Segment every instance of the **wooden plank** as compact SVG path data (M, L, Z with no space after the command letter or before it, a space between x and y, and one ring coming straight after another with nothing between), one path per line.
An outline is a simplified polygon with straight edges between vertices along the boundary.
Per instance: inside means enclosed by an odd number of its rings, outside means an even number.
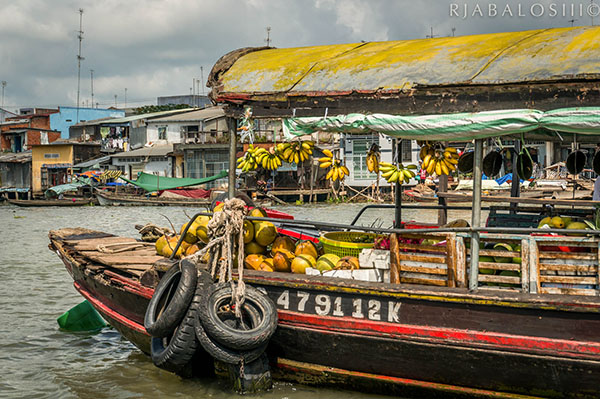
M428 279L417 278L405 277L401 277L400 280L401 283L415 284L428 285L442 286L446 286L446 281L444 280Z
M479 268L482 269L503 270L516 271L520 271L521 267L521 265L514 263L505 263L485 262L479 262Z
M398 242L397 235L394 233L390 235L390 282L393 284L397 284L400 282L400 278L399 274L401 266L400 263Z
M547 204L558 205L566 205L578 207L592 207L600 204L600 201L591 201L578 199L576 200L548 199L539 199L518 197L496 196L481 196L481 202L499 202L506 203L504 202L524 204L538 204L543 205ZM439 196L456 201L472 201L472 197L473 196L447 192L448 193L438 193Z
M479 278L478 278L480 282L499 283L511 284L520 285L520 282L521 278L517 276L505 276L493 275L479 274Z
M401 273L410 272L427 274L438 275L447 275L447 269L445 268L423 267L408 265L403 264L402 267Z
M105 237L101 238L80 239L76 240L65 240L65 244L73 246L80 244L92 245L105 244L125 242L137 242L137 240L133 238L127 237Z
M560 271L575 272L592 273L596 273L598 270L598 266L594 265L587 265L583 264L581 265L559 264L540 263L539 266L541 271Z
M512 251L498 250L484 249L480 249L479 253L481 257L482 256L504 257L517 257L521 256L521 252Z
M129 242L127 243L109 243L109 245L103 244L92 245L88 244L78 244L73 247L75 250L82 251L100 251L103 247L109 251L116 251L120 249L128 248L141 249L151 250L155 249L155 243L139 242Z
M521 286L523 292L528 293L530 289L530 278L529 276L530 268L529 261L530 263L529 252L529 242L525 237L521 241Z
M146 271L144 270L152 269L152 264L122 264L118 265L110 265L111 268L123 269L130 270L128 269Z
M441 263L446 264L447 262L446 256L442 255L421 254L407 253L399 252L398 258L401 262L400 264L404 263L402 261L413 261L425 263Z
M597 276L590 277L578 276L554 276L540 275L540 282L555 283L569 284L578 285L597 285Z
M83 256L89 257L96 256L138 256L157 256L156 250L150 249L137 248L129 251L125 251L114 253L98 251L80 251L79 253Z
M89 256L88 258L94 261L104 264L114 266L112 265L135 264L144 264L146 263L150 265L164 257L160 256L138 256L116 255L101 255L99 256Z
M466 255L466 250L464 241L463 237L456 237L456 286L460 288L465 288L467 285L467 278Z
M456 250L456 234L447 234L446 240L447 244L446 246L448 251L447 258L447 266L446 270L447 276L447 287L456 287L457 274L456 273L456 261L457 255Z
M413 250L419 250L433 252L446 253L446 246L423 245L421 244L399 243L398 245L400 249Z
M539 251L539 259L571 259L584 260L597 261L597 254L593 253L593 254L562 252L556 251Z
M546 294L550 294L571 295L575 295L596 296L597 294L597 290L589 289L564 288L553 287L541 287L541 292L539 293Z
M537 243L534 237L530 236L528 239L529 255L529 272L530 282L529 286L530 288L530 293L536 294L540 292L539 271L539 265L538 248Z

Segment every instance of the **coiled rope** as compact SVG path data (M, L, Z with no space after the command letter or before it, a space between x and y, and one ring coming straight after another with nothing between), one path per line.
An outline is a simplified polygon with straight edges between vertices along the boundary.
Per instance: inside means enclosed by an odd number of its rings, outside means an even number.
M238 318L242 317L241 308L245 299L245 284L243 280L244 260L244 235L243 226L246 213L245 202L236 198L225 200L223 210L215 212L207 227L207 233L210 240L203 249L185 258L198 264L205 255L209 253L208 267L213 279L218 277L219 283L230 282L232 290L232 298L235 304L235 313ZM237 250L237 266L238 276L237 285L233 278L233 256Z

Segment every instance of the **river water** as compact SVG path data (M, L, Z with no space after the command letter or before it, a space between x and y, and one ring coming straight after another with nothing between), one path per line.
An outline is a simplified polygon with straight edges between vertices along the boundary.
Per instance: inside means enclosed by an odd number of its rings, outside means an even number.
M73 287L72 280L57 255L48 250L48 230L66 227L82 227L130 237L140 237L133 225L151 223L168 227L167 217L179 228L195 210L188 208L166 207L72 207L21 208L13 206L0 206L0 223L4 243L0 248L0 362L2 373L0 380L0 398L141 398L162 397L222 399L236 397L224 382L217 380L185 380L155 367L149 359L110 327L93 334L64 332L59 330L56 320L61 314L83 300ZM298 219L308 219L348 224L363 204L338 204L330 205L281 206L274 208L294 215ZM310 387L286 383L276 383L273 390L253 397L264 398L380 398L368 394ZM358 224L370 225L374 219L377 226L391 227L394 210L370 210ZM403 220L436 221L437 211L419 210L403 210ZM471 216L464 211L456 214L450 213L450 218Z

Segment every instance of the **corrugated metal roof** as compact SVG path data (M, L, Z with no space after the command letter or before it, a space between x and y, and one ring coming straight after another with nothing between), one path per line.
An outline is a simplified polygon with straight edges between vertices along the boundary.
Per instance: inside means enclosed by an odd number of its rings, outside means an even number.
M99 164L106 163L110 161L110 155L106 155L108 156L104 156L79 163L73 166L73 168L86 168L91 167L97 164Z
M500 83L555 80L575 77L600 76L600 27L592 26L476 35L400 41L378 42L281 49L267 49L251 52L241 56L218 77L219 87L213 87L213 98L227 97L227 93L255 95L274 93L297 94L331 92L405 90L415 86L431 85L490 84Z
M131 151L121 152L110 155L111 158L122 158L148 156L165 156L173 151L173 147L172 143L167 145L158 145L150 147L145 147L135 150Z
M31 162L32 156L32 152L30 151L24 151L26 152L12 153L0 154L0 163L24 163Z
M193 108L188 108L184 109L180 109L164 111L149 113L118 118L114 118L109 121L105 121L105 122L101 124L120 124L145 119L149 119L157 117L175 114L179 113L186 112L193 110Z
M173 122L183 122L202 121L226 116L222 106L214 106L198 110L184 113L160 118L156 118L152 119L152 123Z

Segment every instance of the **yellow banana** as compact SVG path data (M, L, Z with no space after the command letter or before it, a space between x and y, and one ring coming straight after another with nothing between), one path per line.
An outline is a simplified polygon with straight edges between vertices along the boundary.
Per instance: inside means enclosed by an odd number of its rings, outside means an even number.
M433 160L429 162L426 168L426 171L428 175L432 175L435 169L435 160Z
M458 152L456 148L452 147L446 147L444 151L447 152L456 153Z
M381 174L382 177L387 179L389 177L395 172L396 172L396 169L392 169L392 170L387 171Z
M349 174L349 169L344 165L341 166L341 167L344 172L344 174L348 176L350 173Z
M435 165L435 172L439 177L442 173L441 164L439 160L436 160Z
M339 171L337 167L336 167L333 169L334 171L332 176L332 180L335 181L336 181L338 177Z
M454 158L449 158L451 159L446 159L447 162L453 165L454 165L458 164L458 160Z
M322 157L317 160L320 162L331 162L332 158L330 157Z
M332 176L335 169L331 168L333 169L330 169L326 176L326 180L329 180Z
M442 160L439 162L441 171L443 175L447 175L449 174L449 170L444 161L445 160Z
M331 166L333 164L330 161L328 162L324 162L320 163L319 167L322 168L327 168Z
M423 165L423 169L428 169L430 163L432 159L432 155L431 154L427 154L423 160L422 167Z
M448 161L450 160L444 160L444 162L449 171L454 171L456 168L456 166L450 162Z
M322 152L328 157L332 158L333 157L333 153L330 150L324 149Z

